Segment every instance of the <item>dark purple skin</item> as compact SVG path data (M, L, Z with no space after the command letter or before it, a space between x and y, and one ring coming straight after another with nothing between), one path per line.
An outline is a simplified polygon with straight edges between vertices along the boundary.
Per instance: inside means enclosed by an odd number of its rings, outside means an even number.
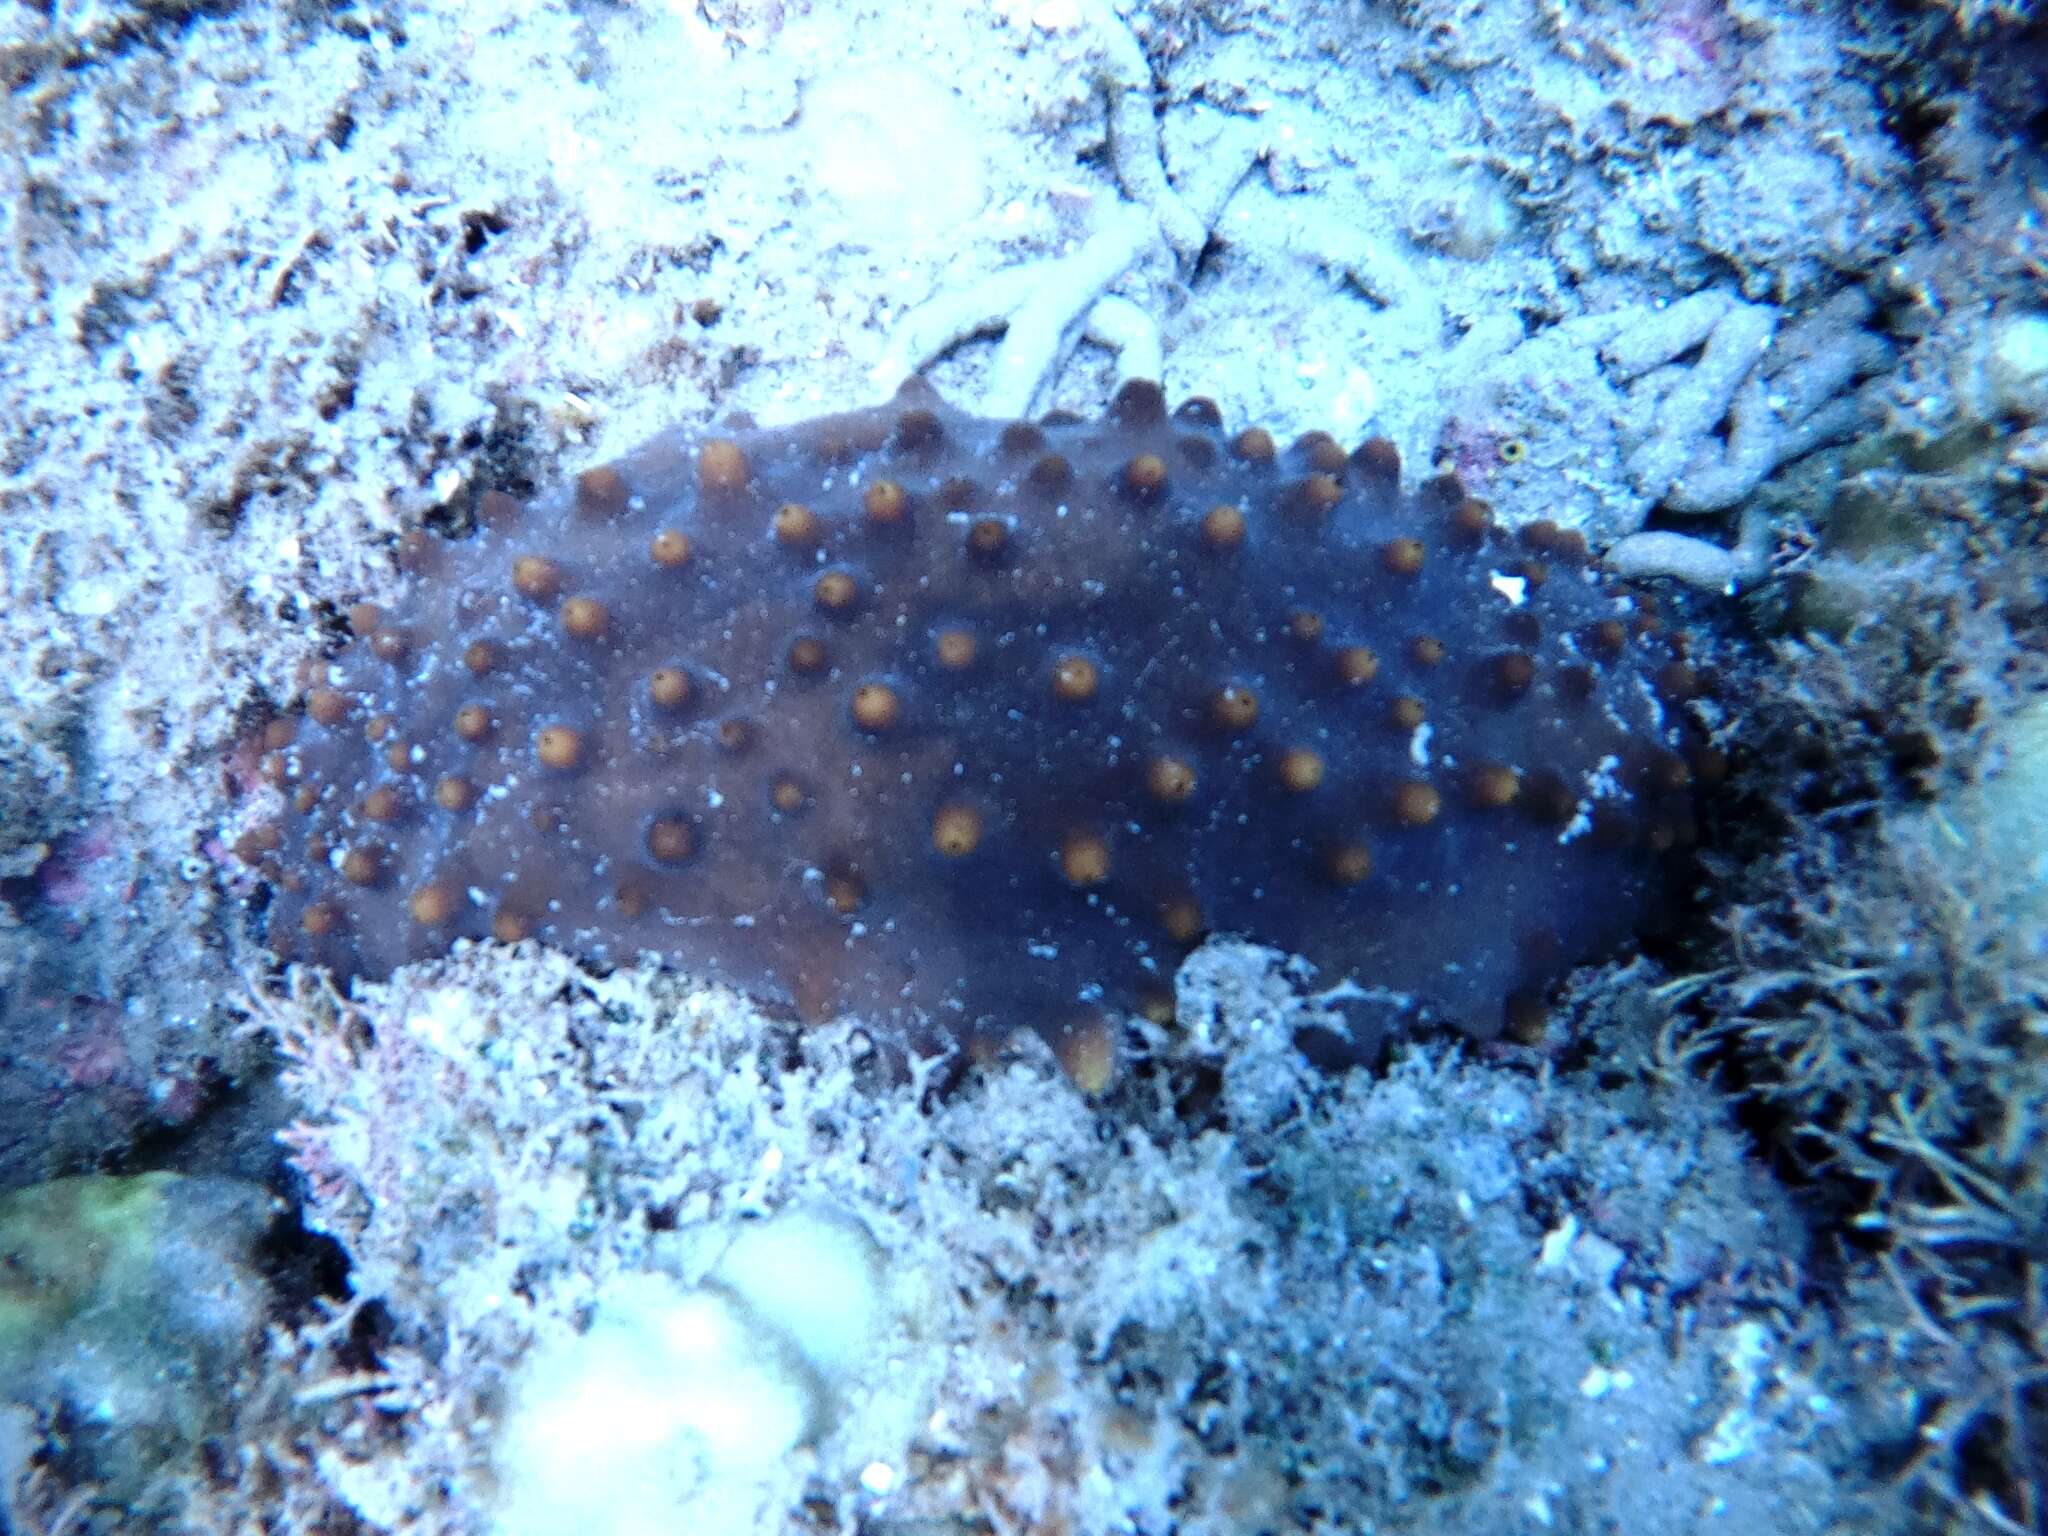
M848 1011L977 1050L1023 1025L1059 1042L1170 995L1174 969L1205 933L1232 933L1298 953L1389 1007L1491 1039L1569 968L1622 947L1652 918L1691 833L1692 779L1707 760L1683 711L1697 681L1641 600L1590 568L1579 538L1547 524L1508 533L1446 477L1403 495L1391 446L1226 433L1208 401L1168 412L1156 386L1128 384L1100 421L989 422L953 411L915 380L889 404L784 429L668 434L530 507L487 495L475 538L409 540L397 598L351 616L359 633L270 736L266 771L291 806L251 853L273 881L270 940L281 955L375 978L468 939L533 937L602 963L648 952L813 1019ZM663 667L688 677L688 702L663 708L650 680ZM665 565L649 551L661 532L688 536L688 560Z

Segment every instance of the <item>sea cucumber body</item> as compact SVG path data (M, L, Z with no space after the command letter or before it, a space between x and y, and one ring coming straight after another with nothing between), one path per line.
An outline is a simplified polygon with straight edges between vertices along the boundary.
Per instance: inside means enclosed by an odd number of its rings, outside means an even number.
M1689 832L1696 753L1682 709L1697 681L1638 599L1591 569L1576 538L1547 527L1509 534L1447 479L1403 495L1391 449L1227 433L1206 401L1168 412L1155 387L1132 385L1099 421L995 422L959 414L916 385L887 405L789 428L669 434L530 507L488 495L471 539L409 541L400 595L351 614L355 636L268 734L266 770L288 807L252 853L276 889L268 930L279 953L374 977L466 938L537 938L604 962L650 952L813 1018L853 1010L913 1033L982 1044L1024 1024L1060 1039L1168 995L1177 962L1207 933L1237 933L1294 950L1390 1003L1488 1036L1567 967L1615 948L1644 923Z

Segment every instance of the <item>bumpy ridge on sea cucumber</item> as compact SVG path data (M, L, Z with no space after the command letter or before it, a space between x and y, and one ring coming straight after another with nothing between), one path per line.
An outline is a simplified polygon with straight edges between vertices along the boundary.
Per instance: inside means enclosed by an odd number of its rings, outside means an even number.
M1321 433L1284 448L1258 427L1231 434L1204 399L1170 412L1155 385L1127 384L1102 420L984 421L952 411L916 380L887 405L782 429L667 434L534 505L487 493L471 540L409 539L398 600L351 610L352 640L266 732L265 770L287 810L243 849L275 886L269 937L280 954L375 977L463 938L541 939L605 962L651 951L813 1018L847 1009L980 1046L1019 1023L1041 1028L1082 1075L1097 1076L1108 1019L1161 1004L1180 958L1212 931L1286 946L1372 992L1489 1038L1566 969L1623 943L1658 904L1671 855L1691 840L1694 781L1713 767L1684 714L1700 682L1644 600L1600 576L1577 535L1545 523L1507 532L1450 477L1401 493L1398 455L1380 439L1348 452Z

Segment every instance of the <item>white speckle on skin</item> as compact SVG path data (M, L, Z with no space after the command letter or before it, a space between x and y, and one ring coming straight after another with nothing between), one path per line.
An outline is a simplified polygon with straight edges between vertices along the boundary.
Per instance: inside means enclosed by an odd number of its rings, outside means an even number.
M1597 1365L1590 1368L1579 1384L1581 1394L1590 1399L1600 1399L1612 1392L1626 1390L1634 1385L1635 1379L1627 1369L1612 1369Z
M896 1483L896 1475L893 1468L877 1460L868 1464L860 1473L860 1481L864 1490L877 1497L885 1496L892 1491Z

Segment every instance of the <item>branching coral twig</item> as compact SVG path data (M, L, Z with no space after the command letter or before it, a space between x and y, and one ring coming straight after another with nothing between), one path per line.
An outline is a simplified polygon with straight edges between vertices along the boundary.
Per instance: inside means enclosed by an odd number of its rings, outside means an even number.
M1634 398L1654 400L1656 431L1629 456L1628 469L1634 487L1651 505L1663 499L1728 413L1737 393L1772 342L1777 325L1777 312L1767 306L1731 302L1714 322L1705 339L1697 362L1688 368L1673 361L1643 377Z
M1866 291L1851 287L1788 328L1728 403L1726 445L1704 449L1666 489L1662 503L1671 511L1690 513L1718 512L1741 503L1779 466L1850 435L1863 417L1858 401L1843 393L1857 379L1878 371L1892 360L1891 345L1863 327L1874 307Z
M1669 577L1701 589L1729 594L1759 582L1770 572L1771 539L1769 521L1758 512L1744 517L1741 537L1732 549L1695 536L1660 530L1631 534L1615 542L1604 554L1603 562L1618 575L1635 579Z
M1107 99L1107 123L1110 160L1120 185L1132 200L1153 210L1163 239L1174 252L1183 270L1191 270L1206 244L1211 221L1188 204L1169 182L1163 163L1159 117L1156 113L1151 66L1135 36L1107 4L1095 3L1088 7L1092 28L1102 47L1098 82Z
M1107 101L1111 163L1129 200L1110 207L1080 248L1067 255L1003 269L962 290L942 294L903 315L873 376L892 387L965 339L998 331L1003 332L979 404L992 415L1028 415L1074 343L1086 334L1119 351L1125 376L1157 372L1164 359L1156 331L1137 306L1106 291L1147 251L1162 243L1173 253L1179 272L1191 271L1223 206L1254 162L1257 148L1246 134L1225 134L1210 158L1213 173L1196 194L1177 192L1164 171L1149 67L1134 36L1105 6L1090 11L1103 46L1098 79Z
M1102 293L1158 238L1158 223L1149 211L1133 204L1118 204L1076 253L999 272L968 289L941 295L904 316L876 373L878 380L897 383L961 341L997 330L1004 332L982 393L982 408L995 416L1027 414L1060 360L1079 336Z

